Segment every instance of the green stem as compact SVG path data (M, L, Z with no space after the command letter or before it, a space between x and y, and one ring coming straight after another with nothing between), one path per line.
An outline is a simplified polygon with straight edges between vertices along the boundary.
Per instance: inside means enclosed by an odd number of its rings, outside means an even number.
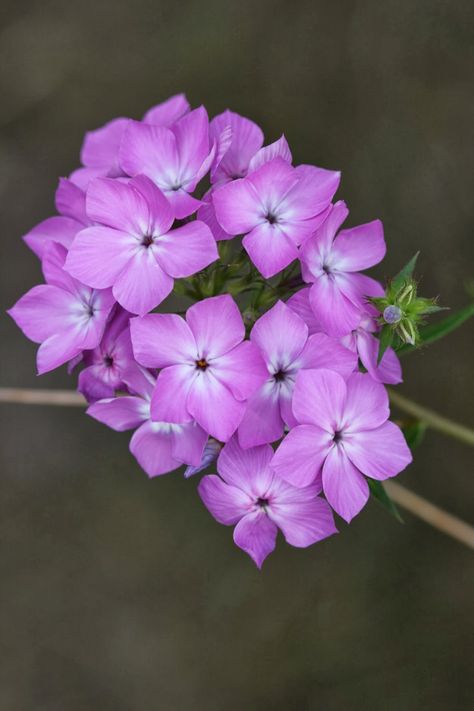
M391 389L388 389L390 399L393 405L424 423L429 427L461 441L469 445L474 446L474 430L461 424L452 421L423 406L419 405L406 397Z

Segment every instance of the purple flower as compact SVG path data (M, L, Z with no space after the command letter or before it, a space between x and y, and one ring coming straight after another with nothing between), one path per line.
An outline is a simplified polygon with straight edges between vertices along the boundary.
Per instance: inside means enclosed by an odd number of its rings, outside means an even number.
M302 369L331 368L347 378L358 364L356 356L336 341L321 332L308 337L308 328L302 319L280 300L254 324L250 337L251 341L259 348L267 367L267 380L259 390L249 398L246 411L238 430L239 442L242 447L246 448L274 441L282 437L285 423L289 428L297 424L291 409L291 405L296 375Z
M131 337L136 360L145 367L162 369L159 374L151 405L152 420L181 423L195 419L210 435L221 441L227 441L239 425L244 414L247 398L256 391L268 376L265 366L256 346L248 341L244 341L245 329L239 309L230 295L223 295L200 301L189 308L185 319L173 314L152 314L131 320Z
M367 313L362 315L359 326L349 334L340 340L348 348L357 353L362 364L374 380L381 383L392 384L397 384L402 382L402 375L400 362L393 348L389 347L385 352L379 364L378 362L379 340L373 335L377 328L373 317Z
M142 174L150 178L163 192L172 204L175 215L179 220L192 214L203 203L190 195L195 189L198 183L210 169L216 150L215 144L211 145L209 134L209 123L207 113L203 106L184 116L169 128L130 121L121 143L120 152L120 164L125 173L131 176Z
M324 493L332 508L348 522L363 508L369 496L369 488L364 475L377 480L395 476L413 460L400 428L388 420L389 414L388 397L383 386L375 382L368 374L356 373L350 376L347 382L338 374L329 370L302 370L297 377L293 400L293 413L300 424L290 431L276 452L272 464L273 470L292 485L304 487L318 480L321 473Z
M151 374L143 370L133 372L133 378L128 377L128 385L134 394L99 400L88 408L87 413L118 432L137 428L130 441L130 451L147 474L152 477L174 470L185 464L197 466L200 462L207 437L206 433L194 422L182 424L174 424L163 422L151 422L150 417L150 400L155 381Z
M63 268L67 250L61 244L51 243L45 248L42 265L46 283L35 287L25 294L8 312L27 337L34 342L41 344L37 356L38 374L43 374L63 364L79 355L82 351L95 348L100 343L109 314L115 302L110 290L97 290L89 288L70 276Z
M266 279L283 269L298 256L297 246L310 236L323 220L340 180L340 173L305 165L294 168L281 158L277 157L264 164L245 178L226 184L213 194L213 201L218 222L225 231L232 235L245 234L243 244L252 261Z
M275 547L277 533L280 528L288 544L304 548L337 532L330 508L326 502L317 496L319 490L317 486L298 488L286 482L273 472L269 466L273 455L273 449L268 445L242 450L234 437L224 448L219 456L217 467L220 476L212 475L203 477L198 488L202 500L216 520L225 525L235 525L233 542L251 556L259 569Z
M97 400L114 396L116 390L125 388L123 377L125 373L129 373L134 368L138 368L134 359L130 338L129 325L130 314L117 305L108 323L101 341L97 348L84 352L82 360L86 367L79 373L78 389L90 403Z
M339 201L333 207L329 215L316 234L304 243L300 251L303 278L307 282L312 282L309 298L314 313L324 330L330 335L338 337L346 335L358 326L362 311L366 309L366 297L383 295L383 288L372 279L357 272L377 264L384 256L386 251L382 223L378 220L353 228L341 231L335 236L338 229L349 213L344 201Z
M113 293L117 301L127 310L134 313L145 314L163 301L173 288L174 278L188 277L208 265L218 257L216 245L208 227L198 220L170 231L174 218L172 207L161 191L146 176L140 176L125 184L121 181L101 178L92 181L87 192L87 213L94 222L101 223L82 230L75 238L68 255L66 267L73 276L95 288L113 287Z

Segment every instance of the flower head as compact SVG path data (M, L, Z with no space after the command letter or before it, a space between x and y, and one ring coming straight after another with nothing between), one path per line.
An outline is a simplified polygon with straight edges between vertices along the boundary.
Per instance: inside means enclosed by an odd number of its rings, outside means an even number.
M293 412L299 424L291 430L278 449L272 461L273 470L291 484L302 487L321 481L324 494L334 510L348 522L364 507L369 495L369 489L365 476L380 480L395 476L413 460L400 428L388 420L389 413L388 398L384 387L376 382L367 374L355 373L345 382L341 376L333 371L321 369L301 371L297 378L293 400Z
M213 475L205 476L200 482L199 493L204 503L217 521L225 525L235 525L234 542L249 555L260 569L266 557L275 549L277 532L279 528L289 544L298 547L306 547L337 532L330 508L324 500L317 496L319 489L315 486L297 488L286 482L271 470L270 465L273 454L272 448L268 445L242 450L234 436L226 445L219 456L217 466L219 476Z

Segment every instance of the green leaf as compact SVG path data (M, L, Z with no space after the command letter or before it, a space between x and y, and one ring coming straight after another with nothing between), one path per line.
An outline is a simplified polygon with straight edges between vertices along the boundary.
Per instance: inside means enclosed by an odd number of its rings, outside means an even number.
M379 336L379 348L377 362L378 364L382 359L384 354L388 347L391 346L394 336L394 332L391 326L385 325L381 330Z
M413 450L420 445L424 437L427 427L426 423L416 420L402 425L402 430L409 448Z
M392 514L400 523L404 522L395 504L386 491L383 485L380 481L368 478L367 480L369 487L372 496Z
M400 289L407 280L411 278L420 252L417 252L410 260L391 281L391 287L395 290Z
M474 315L474 301L456 312L451 314L438 323L430 324L424 327L420 328L419 333L419 345L426 345L436 341L442 338L458 328L467 320ZM404 344L396 351L400 356L414 351L417 348L408 344Z

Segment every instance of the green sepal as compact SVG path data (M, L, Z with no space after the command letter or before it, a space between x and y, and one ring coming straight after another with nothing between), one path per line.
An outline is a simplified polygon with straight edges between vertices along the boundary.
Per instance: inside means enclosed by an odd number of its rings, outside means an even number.
M474 315L474 302L467 305L458 311L451 314L438 323L430 324L419 329L419 345L426 345L442 338L458 328L467 320ZM415 351L416 347L404 343L397 351L398 355L403 355Z
M400 271L391 281L390 286L396 291L402 288L405 282L411 278L413 274L418 257L420 253L419 250Z
M388 347L390 347L393 341L394 335L394 331L392 327L388 325L384 325L379 334L379 348L377 360L377 364L381 363L382 358Z

